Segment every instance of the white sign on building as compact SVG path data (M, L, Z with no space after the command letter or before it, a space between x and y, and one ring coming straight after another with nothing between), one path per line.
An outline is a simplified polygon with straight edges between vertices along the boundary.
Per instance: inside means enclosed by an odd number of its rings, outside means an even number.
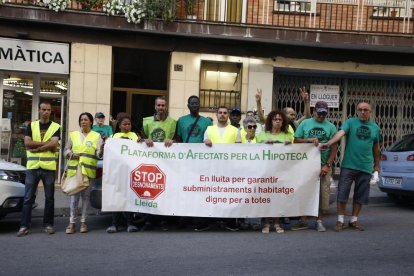
M31 72L36 72L60 74L69 74L69 44L36 41L5 38L0 38L0 70L24 71Z
M313 107L315 106L316 102L321 101L325 101L331 109L332 108L339 108L339 101L340 95L339 93L340 89L338 85L316 85L312 84L310 87L310 106Z

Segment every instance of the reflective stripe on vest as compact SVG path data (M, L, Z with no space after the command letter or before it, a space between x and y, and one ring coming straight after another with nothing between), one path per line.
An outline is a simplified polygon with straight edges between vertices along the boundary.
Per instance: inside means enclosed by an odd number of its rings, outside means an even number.
M98 159L96 155L96 148L97 150L100 134L94 131L90 131L85 138L83 142L81 142L81 133L78 131L74 131L70 133L70 138L72 142L72 152L80 154L79 160L71 159L68 164L68 176L75 176L78 164L81 163L82 170L82 174L87 176L90 178L96 178L96 168Z
M218 143L235 143L237 139L238 131L236 127L229 125L226 126L223 136L221 138L219 127L216 125L212 125L214 126L209 126L207 129L207 133L208 139L210 139L213 144Z
M26 151L27 157L27 163L26 165L27 169L38 169L40 168L46 170L56 170L58 157L58 152L51 151L39 152L33 153L29 151ZM40 121L38 120L31 123L32 137L32 141L37 142L48 142L53 136L60 128L60 125L54 122L51 123L46 132L42 141L40 130Z

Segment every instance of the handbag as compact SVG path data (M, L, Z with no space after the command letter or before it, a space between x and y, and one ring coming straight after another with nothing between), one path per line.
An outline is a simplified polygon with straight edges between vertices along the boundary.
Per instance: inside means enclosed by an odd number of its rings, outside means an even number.
M62 180L61 189L63 193L69 196L76 194L88 188L90 184L89 182L89 178L86 176L82 174L82 164L80 161L79 163L76 170L76 174L73 176L68 176L67 173L67 165L66 167L64 175L62 176ZM71 157L68 162L69 163Z

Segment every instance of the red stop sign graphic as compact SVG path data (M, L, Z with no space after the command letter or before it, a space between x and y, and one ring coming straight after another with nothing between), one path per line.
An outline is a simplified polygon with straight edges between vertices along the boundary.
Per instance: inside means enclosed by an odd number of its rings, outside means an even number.
M144 199L152 200L154 199L165 190L166 177L164 173L160 169L157 165L149 164L141 164L131 172L131 177L130 186L132 190L136 193L139 198Z

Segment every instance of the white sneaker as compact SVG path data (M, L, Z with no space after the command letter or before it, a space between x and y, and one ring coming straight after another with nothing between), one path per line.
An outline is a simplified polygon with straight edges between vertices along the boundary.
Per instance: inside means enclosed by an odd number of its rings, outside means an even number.
M320 220L320 222L317 221L315 224L315 227L318 232L325 232L326 230L326 229Z

